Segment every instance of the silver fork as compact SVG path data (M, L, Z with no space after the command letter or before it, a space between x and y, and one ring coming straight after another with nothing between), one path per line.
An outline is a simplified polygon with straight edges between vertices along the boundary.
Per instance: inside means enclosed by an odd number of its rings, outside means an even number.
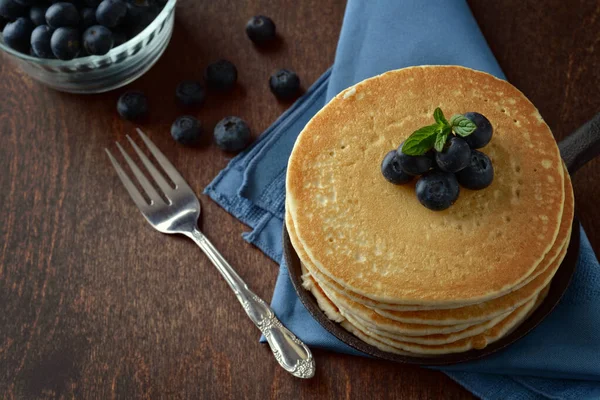
M129 177L108 149L105 149L118 175L134 202L148 222L157 230L166 234L182 234L193 240L203 251L217 268L233 291L249 317L265 336L276 359L281 366L293 375L300 378L312 378L315 371L315 363L309 348L283 325L275 315L273 311L265 302L249 289L247 285L197 227L197 223L201 209L199 200L187 183L163 154L140 129L136 129L141 138L171 181L176 185L174 189L132 139L127 134L127 138L138 155L149 174L168 200L164 201L144 174L118 142L116 144L137 180L151 202L145 200Z

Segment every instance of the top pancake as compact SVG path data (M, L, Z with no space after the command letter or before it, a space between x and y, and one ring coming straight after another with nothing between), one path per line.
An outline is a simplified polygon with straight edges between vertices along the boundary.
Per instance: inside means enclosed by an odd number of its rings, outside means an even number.
M550 130L530 101L513 86L488 74L457 66L426 66L392 71L362 82L340 93L309 122L298 138L288 164L286 199L300 242L316 268L341 285L358 294L384 303L431 305L470 304L487 300L517 285L528 277L552 246L558 232L564 203L563 170L558 148ZM474 111L484 114L492 123L494 130L492 141L481 150L491 158L495 169L494 183L484 190L472 191L462 188L458 201L447 210L435 212L423 207L416 198L413 184L398 186L388 183L380 173L380 164L385 154L396 147L415 130L433 122L432 112L439 105L449 118L452 114Z

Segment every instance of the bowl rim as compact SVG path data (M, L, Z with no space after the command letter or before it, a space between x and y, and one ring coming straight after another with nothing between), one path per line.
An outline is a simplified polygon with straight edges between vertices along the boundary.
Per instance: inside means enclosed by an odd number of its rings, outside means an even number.
M0 41L0 50L22 60L40 65L51 67L76 67L82 65L96 62L97 63L110 58L121 52L126 47L133 47L139 44L165 20L175 7L177 0L169 0L154 20L145 28L135 36L121 45L113 48L107 53L103 55L93 55L69 60L45 59L32 56L22 53L7 46L4 41Z

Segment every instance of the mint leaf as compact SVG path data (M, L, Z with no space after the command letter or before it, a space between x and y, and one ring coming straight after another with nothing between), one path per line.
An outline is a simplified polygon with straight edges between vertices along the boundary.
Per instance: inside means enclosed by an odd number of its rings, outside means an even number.
M477 128L475 124L469 119L463 115L459 114L455 114L457 115L453 115L450 121L450 125L452 126L452 130L458 135L462 137L465 137L473 133Z
M438 130L438 131L435 142L434 147L437 152L442 152L446 143L447 139L451 132L452 131L450 126L449 125L442 128L444 129Z
M433 115L436 122L440 125L449 125L449 124L444 115L440 107L437 107L435 110Z
M402 152L405 154L415 156L424 154L434 146L439 128L438 123L418 129L407 138L402 147Z

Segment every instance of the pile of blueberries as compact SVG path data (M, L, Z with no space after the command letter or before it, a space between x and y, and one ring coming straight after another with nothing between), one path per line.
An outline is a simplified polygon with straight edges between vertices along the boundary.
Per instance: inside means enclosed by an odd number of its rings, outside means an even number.
M472 190L479 190L487 187L493 182L494 170L490 158L482 152L477 150L487 145L492 138L493 130L491 123L484 115L474 112L470 112L463 115L476 125L476 129L469 135L462 138L450 134L442 152L438 152L432 149L423 155L415 156L408 155L402 152L403 142L397 150L393 150L386 154L381 166L382 174L389 182L400 185L411 182L415 177L420 175L415 187L417 198L425 207L435 211L440 211L448 208L457 200L460 190L459 185Z
M215 92L228 92L234 90L238 77L237 67L228 60L220 60L208 65L204 72L204 86L200 81L188 80L179 83L175 91L175 97L180 105L189 108L202 106L207 96L207 90ZM230 116L221 120L214 128L214 139L218 147L225 151L234 152L242 150L251 142L251 132L248 124L239 117ZM275 72L269 79L269 84L271 91L279 100L291 100L298 96L300 88L300 79L295 72L286 69L282 69ZM202 124L195 116L185 115L176 119L171 127L171 134L174 140L183 145L195 145L199 143L203 132ZM144 93L139 91L129 91L121 95L117 104L117 110L122 117L128 120L136 120L144 117L148 112L148 101ZM267 46L276 40L276 28L274 23L270 18L263 16L255 16L249 20L246 26L246 33L250 40L257 46Z
M0 29L2 29L4 42L10 47L20 52L41 58L67 60L92 55L104 55L114 47L121 45L137 35L155 19L168 0L0 0Z

